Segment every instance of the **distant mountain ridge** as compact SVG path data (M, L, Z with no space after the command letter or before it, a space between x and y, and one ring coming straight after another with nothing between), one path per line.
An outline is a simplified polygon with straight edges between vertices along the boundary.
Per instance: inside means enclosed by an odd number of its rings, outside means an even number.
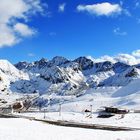
M68 95L76 94L80 91L90 88L102 87L107 86L124 86L128 84L132 81L140 78L140 69L139 65L131 66L120 62L114 63L108 61L102 62L96 62L86 57L80 57L74 60L69 60L65 58L60 56L55 56L52 60L48 60L44 58L38 61L35 61L31 63L25 62L20 62L14 65L9 62L5 60L0 60L0 88L1 92L9 92L28 93L32 93L49 94Z

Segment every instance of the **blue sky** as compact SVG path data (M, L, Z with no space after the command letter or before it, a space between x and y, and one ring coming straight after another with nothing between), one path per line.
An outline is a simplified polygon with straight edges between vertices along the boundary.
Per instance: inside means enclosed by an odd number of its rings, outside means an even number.
M140 0L121 0L123 1L114 0L72 0L11 0L13 5L10 10L14 12L15 6L20 7L14 2L17 1L21 4L21 9L18 9L18 17L16 12L12 15L6 14L0 15L2 17L6 17L6 21L4 21L5 18L0 19L1 32L0 45L0 59L7 59L14 63L25 60L28 61L33 61L39 59L43 57L50 59L55 56L63 56L70 59L73 59L80 56L91 56L94 58L98 58L105 55L114 56L121 54L127 54L132 55L133 52L140 49ZM9 38L3 38L3 32L2 31L6 32ZM1 7L5 6L4 1L6 0L2 0ZM33 3L28 9L28 2ZM6 3L7 5L7 11L8 9L8 4L10 3ZM12 40L7 40L11 38L15 38ZM0 10L0 12L6 12ZM7 32L10 30L12 32ZM16 13L16 17L14 14Z

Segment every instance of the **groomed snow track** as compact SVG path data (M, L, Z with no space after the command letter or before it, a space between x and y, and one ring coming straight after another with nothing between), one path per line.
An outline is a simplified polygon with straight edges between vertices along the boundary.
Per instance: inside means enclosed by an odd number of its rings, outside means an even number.
M52 121L44 119L35 119L33 120L39 121L50 124L55 125L69 127L85 128L90 129L98 129L102 130L117 131L131 131L140 130L139 128L122 127L116 126L105 125L95 124L91 124L83 123L68 121L62 121L60 120L56 121Z
M133 131L140 130L140 128L123 127L115 126L107 125L93 124L81 123L77 122L67 121L63 120L65 121L59 120L56 121L44 119L38 119L34 117L29 117L20 115L8 114L9 115L5 114L0 114L0 117L7 118L22 118L32 120L41 122L53 125L61 126L70 127L82 128L93 129L107 130L112 131Z

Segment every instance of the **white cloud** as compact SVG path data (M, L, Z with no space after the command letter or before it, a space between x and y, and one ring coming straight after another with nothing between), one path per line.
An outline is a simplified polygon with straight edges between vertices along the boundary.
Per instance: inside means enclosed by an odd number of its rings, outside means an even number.
M1 32L0 39L0 48L7 46L11 46L17 43L22 40L21 36L25 36L28 34L28 36L30 31L30 36L31 34L32 36L31 31L33 31L27 24L32 15L36 14L37 12L42 13L43 11L43 9L41 5L40 0L1 0L0 3L0 34ZM21 19L27 23L20 23L20 28L19 25L19 19ZM26 31L23 32L23 28L25 29L26 27ZM20 37L17 33L17 30L20 34ZM28 33L27 32L28 30Z
M101 57L100 60L105 61L109 61L113 63L116 63L116 61L113 57L106 55L105 55Z
M12 30L10 26L9 28L9 26L4 24L0 24L0 35L1 33L0 38L0 48L6 46L11 46L19 42L19 40L14 34L13 30Z
M121 14L122 10L122 7L118 4L113 4L106 2L102 3L101 3L90 5L79 5L77 6L77 10L80 12L87 12L94 15L99 16L110 16L116 14Z
M127 35L127 32L123 31L121 31L119 27L118 27L113 30L113 31L115 35L118 35L123 36Z
M60 12L64 12L65 11L66 3L63 3L59 5L58 10Z
M137 51L133 51L132 54L133 56L138 57L140 58L140 50L135 50Z
M90 56L86 56L86 58L91 60L94 61L96 60L91 56L89 55Z
M140 64L140 50L136 50L134 51L130 54L128 54L120 53L114 56L110 56L106 55L99 57L101 58L96 58L96 59L90 56L88 56L86 57L90 59L94 62L102 62L109 61L113 63L120 62L127 64L132 65Z
M116 61L122 62L126 64L133 65L140 63L140 59L138 59L134 56L131 54L117 54L119 55L114 58Z
M14 28L15 32L19 33L21 36L26 37L34 35L36 32L35 30L30 28L28 25L22 23L18 23L14 25Z

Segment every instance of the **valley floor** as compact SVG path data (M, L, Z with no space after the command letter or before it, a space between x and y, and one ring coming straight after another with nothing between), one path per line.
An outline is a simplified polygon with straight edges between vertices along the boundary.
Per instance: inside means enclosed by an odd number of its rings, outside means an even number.
M113 87L108 88L104 88L92 89L85 92L82 96L76 97L71 96L70 99L66 96L60 96L52 95L48 97L48 95L43 95L42 98L45 99L51 98L55 103L41 110L46 109L48 110L45 113L45 119L49 120L53 120L57 121L58 120L71 121L80 123L95 124L115 126L126 127L136 128L140 128L140 113L132 113L136 109L140 110L140 92L133 92L133 94L128 94L128 96L115 96L115 92L120 89ZM140 140L140 130L134 131L112 131L100 130L80 128L76 128L59 126L51 125L46 123L33 121L26 119L17 118L13 119L0 118L0 140ZM120 115L116 115L110 118L97 118L97 110L105 106L115 106L130 109L131 113L125 115L122 119ZM39 119L44 119L44 113L36 112L28 113L20 113L20 115L32 117ZM20 95L17 94L13 95L0 95L1 98L7 100L11 103ZM85 113L85 109L90 110L92 104L92 112L93 110L92 118L88 118L89 113ZM122 89L118 94L124 95L123 92L126 93L126 89ZM61 109L62 111L59 117L59 106L61 102ZM130 86L127 88L130 89ZM127 94L129 90L128 89Z
M44 140L139 140L140 138L140 131L113 131L98 130L88 129L78 128L66 127L50 125L44 123L33 121L29 121L31 120L17 118L15 119L9 119L1 118L0 121L0 140Z
M45 113L45 116L44 113L23 113L19 115L34 117L37 119L44 119L44 116L46 120L55 121L67 121L77 123L91 124L105 125L112 126L125 127L136 128L140 129L140 114L138 113L133 113L127 114L123 117L125 118L121 118L121 115L116 115L112 117L108 118L97 118L98 114L94 113L92 114L92 118L89 117L90 114L83 113L67 112L63 112L62 111L61 116L59 116L59 112L48 112L50 113Z

